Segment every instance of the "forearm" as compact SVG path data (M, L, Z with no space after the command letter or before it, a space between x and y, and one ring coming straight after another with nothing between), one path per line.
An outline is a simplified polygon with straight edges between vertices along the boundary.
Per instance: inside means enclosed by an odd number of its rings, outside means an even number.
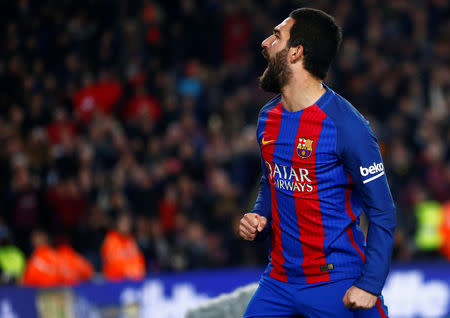
M255 213L266 218L268 222L266 226L263 231L258 233L253 241L263 241L267 238L270 233L271 223L271 204L270 189L270 185L266 177L263 175L260 182L260 187L256 201L254 207L249 213Z
M262 176L261 178L259 191L258 194L255 204L253 208L250 212L253 213L257 213L258 215L266 217L269 222L271 219L271 211L270 206L271 208L270 186L266 177Z
M367 245L365 255L365 263L364 263L361 275L354 285L376 295L380 295L388 274L391 260L394 238L394 234L396 221L395 214L395 208L393 208L384 212L377 217L372 216L372 222L369 218L369 226L367 238Z

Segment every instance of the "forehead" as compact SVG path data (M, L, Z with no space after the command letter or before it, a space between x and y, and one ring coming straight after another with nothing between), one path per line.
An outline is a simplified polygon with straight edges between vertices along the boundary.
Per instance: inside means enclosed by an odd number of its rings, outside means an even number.
M278 30L281 33L289 34L290 30L290 29L294 23L294 19L290 17L288 17L274 28L274 30Z

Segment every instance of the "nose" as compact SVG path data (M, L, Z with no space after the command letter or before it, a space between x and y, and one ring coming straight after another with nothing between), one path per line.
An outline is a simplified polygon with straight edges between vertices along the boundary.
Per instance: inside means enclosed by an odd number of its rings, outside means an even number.
M272 37L274 36L272 35L271 35L264 40L263 41L261 44L261 47L265 48L269 47L269 46L273 41Z

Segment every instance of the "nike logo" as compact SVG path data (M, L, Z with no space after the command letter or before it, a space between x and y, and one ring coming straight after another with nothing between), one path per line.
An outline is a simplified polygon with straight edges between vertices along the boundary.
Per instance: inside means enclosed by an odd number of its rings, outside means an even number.
M272 143L276 142L274 141L276 140L265 140L263 137L262 141L262 145L266 145Z

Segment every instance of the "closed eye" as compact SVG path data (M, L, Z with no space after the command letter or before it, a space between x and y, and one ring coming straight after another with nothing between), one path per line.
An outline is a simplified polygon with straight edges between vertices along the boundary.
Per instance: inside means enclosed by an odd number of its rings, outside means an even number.
M273 33L278 40L280 37L280 31L276 29L273 29Z

